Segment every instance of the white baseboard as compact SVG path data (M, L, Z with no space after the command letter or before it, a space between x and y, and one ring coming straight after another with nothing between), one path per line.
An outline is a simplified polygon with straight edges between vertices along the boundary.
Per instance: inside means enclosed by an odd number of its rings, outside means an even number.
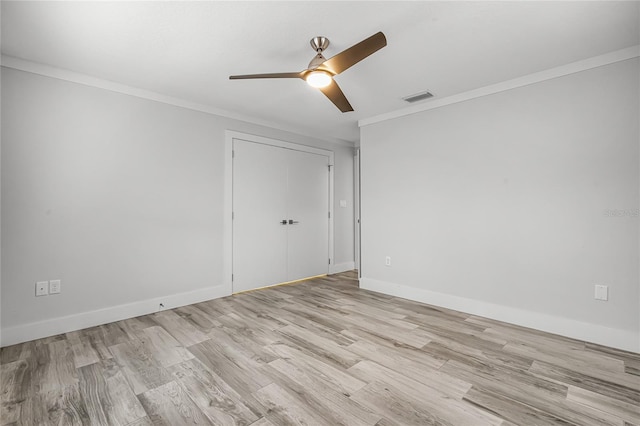
M329 274L334 274L352 270L356 269L355 268L355 262L353 261L349 261L351 262L346 262L333 265L330 265L329 272Z
M19 325L2 329L0 347L11 345L95 326L157 312L160 302L165 305L165 310L231 295L228 286L220 285L208 288L125 304L77 314L49 319L48 320Z
M634 352L640 353L640 333L607 327L601 325L573 320L537 312L528 311L496 304L416 288L407 286L363 277L360 281L360 288L454 310L556 334L580 340Z

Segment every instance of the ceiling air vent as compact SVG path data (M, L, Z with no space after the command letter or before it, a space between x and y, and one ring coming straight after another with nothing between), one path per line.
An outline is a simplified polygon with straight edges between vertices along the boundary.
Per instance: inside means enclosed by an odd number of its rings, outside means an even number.
M428 91L423 91L425 92L422 92L407 96L402 98L403 100L407 102L412 103L427 99L433 97L434 95Z

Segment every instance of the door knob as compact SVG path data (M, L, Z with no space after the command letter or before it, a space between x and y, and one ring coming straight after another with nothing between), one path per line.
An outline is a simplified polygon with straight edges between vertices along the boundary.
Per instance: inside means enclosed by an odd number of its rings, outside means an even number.
M296 224L300 222L296 221L290 219L288 222L290 224Z
M286 225L287 224L287 220L283 220L280 222L282 225Z

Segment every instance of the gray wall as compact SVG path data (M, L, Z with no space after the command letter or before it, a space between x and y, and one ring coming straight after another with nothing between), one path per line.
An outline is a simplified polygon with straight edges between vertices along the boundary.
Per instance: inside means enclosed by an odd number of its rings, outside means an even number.
M362 183L362 270L365 287L560 333L640 351L639 236L639 70L637 58L483 97L366 126L361 129ZM609 302L594 301L594 284L609 285ZM392 267L384 266L385 256L392 257Z
M223 193L225 129L234 130L332 150L335 154L335 264L353 263L353 148L122 94L15 70L2 68L2 328L6 330L39 322L52 323L59 318L221 285L223 281ZM62 279L62 294L36 298L34 294L35 281ZM348 208L338 208L340 199L349 200Z

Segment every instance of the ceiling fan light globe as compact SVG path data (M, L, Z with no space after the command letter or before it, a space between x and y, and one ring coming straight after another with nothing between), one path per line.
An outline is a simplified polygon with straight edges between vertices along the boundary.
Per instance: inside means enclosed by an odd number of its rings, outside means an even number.
M332 78L330 74L326 72L320 71L314 71L309 73L305 78L309 85L315 88L322 88L327 86L331 84Z

